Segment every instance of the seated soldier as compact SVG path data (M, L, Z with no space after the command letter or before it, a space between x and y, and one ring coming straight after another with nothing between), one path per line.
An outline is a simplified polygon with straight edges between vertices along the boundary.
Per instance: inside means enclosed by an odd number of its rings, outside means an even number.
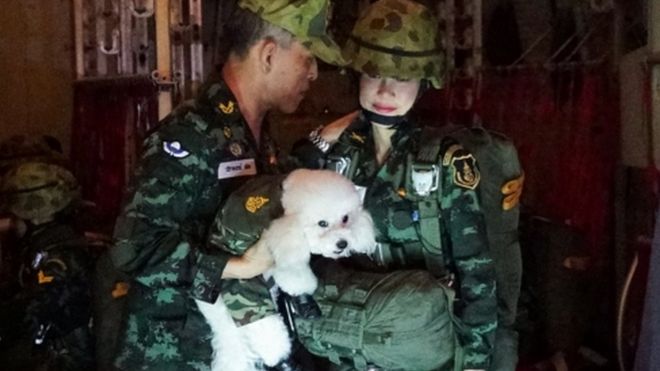
M87 250L83 236L72 228L71 216L79 198L78 183L71 173L62 166L43 162L25 162L14 167L5 174L0 183L0 194L3 210L14 216L20 237L17 242L22 254L19 280L23 289L10 301L18 308L22 304L25 311L25 328L36 353L30 359L39 369L54 370L90 370L94 368L91 336L89 326L91 310L90 279L92 267L92 260ZM16 368L27 368L31 365L16 365Z

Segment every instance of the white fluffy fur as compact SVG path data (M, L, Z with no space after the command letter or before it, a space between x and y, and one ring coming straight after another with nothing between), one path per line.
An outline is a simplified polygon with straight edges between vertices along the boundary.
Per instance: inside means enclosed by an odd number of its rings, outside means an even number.
M200 312L204 315L212 330L213 336L212 340L213 358L211 369L215 371L248 371L255 370L257 364L262 363L273 367L284 357L289 357L291 346L288 331L280 315L272 315L241 327L237 326L223 302L220 295L214 305L202 301L196 300Z
M310 254L317 254L332 258L346 257L353 253L372 254L375 247L375 240L372 220L368 213L362 209L360 197L353 184L341 175L325 170L296 170L289 175L282 184L283 189L282 204L285 214L272 222L261 238L268 246L274 258L275 266L268 272L283 291L293 296L313 293L317 286L317 279L309 266ZM220 296L214 304L197 301L198 307L211 326L213 334L212 344L214 352L212 371L235 371L254 370L256 364L262 363L272 367L290 355L291 345L287 330L280 315L270 316L241 327L236 326Z

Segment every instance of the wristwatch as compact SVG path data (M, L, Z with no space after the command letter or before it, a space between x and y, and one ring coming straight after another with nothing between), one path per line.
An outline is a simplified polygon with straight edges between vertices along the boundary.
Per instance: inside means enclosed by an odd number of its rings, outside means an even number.
M320 151L326 154L330 147L330 143L321 137L320 133L324 126L320 126L314 130L308 135L308 138Z

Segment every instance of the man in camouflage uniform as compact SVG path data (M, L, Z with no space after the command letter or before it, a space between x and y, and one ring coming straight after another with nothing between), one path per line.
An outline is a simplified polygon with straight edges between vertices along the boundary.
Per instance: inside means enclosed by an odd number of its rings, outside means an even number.
M364 206L372 214L377 230L378 250L376 254L377 269L425 268L438 278L452 282L458 297L454 310L462 325L458 332L463 351L462 369L485 369L489 367L497 320L494 268L489 252L485 226L479 198L480 175L474 156L455 140L434 131L417 127L406 115L412 106L422 84L429 84L439 88L442 68L441 53L436 42L437 23L428 9L409 0L381 0L371 5L356 23L345 50L351 67L361 73L360 90L361 111L353 122L340 121L310 135L310 140L319 150L316 154L319 158L306 159L306 164L324 163L325 167L340 171L365 190ZM312 154L309 145L296 148L299 153ZM438 347L453 339L438 339Z
M90 284L93 260L89 253L84 237L73 228L70 222L70 215L79 197L79 188L76 180L69 171L58 165L40 162L26 162L14 167L5 174L0 185L0 195L3 207L25 225L24 234L18 242L22 252L22 262L19 280L22 286L21 292L7 306L25 307L29 340L39 352L30 360L41 369L52 370L88 370L94 367L92 339L90 331L91 301ZM10 365L18 370L29 365Z
M273 264L269 254L258 242L241 257L234 257L220 250L206 247L207 230L219 206L230 192L252 175L273 172L277 169L276 152L263 121L267 111L276 110L291 113L297 108L310 84L317 76L316 56L331 64L341 61L341 53L325 32L328 7L327 0L239 0L236 14L232 16L227 35L234 38L228 59L222 70L222 80L208 83L194 103L179 107L163 121L158 130L146 139L144 151L122 212L115 227L116 246L111 250L114 264L132 277L128 298L128 318L115 364L124 370L209 370L211 365L210 329L195 304L194 299L214 303L226 288L221 279L256 277ZM263 287L263 282L257 282L254 287Z

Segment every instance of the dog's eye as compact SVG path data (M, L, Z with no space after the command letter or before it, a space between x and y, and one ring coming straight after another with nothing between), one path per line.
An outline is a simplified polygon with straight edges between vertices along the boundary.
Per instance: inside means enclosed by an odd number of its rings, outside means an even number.
M329 226L327 225L329 225L327 221L323 220L319 221L318 224L319 226L325 228Z
M348 215L344 215L346 216L343 216L342 221L343 224L347 223L349 219Z

